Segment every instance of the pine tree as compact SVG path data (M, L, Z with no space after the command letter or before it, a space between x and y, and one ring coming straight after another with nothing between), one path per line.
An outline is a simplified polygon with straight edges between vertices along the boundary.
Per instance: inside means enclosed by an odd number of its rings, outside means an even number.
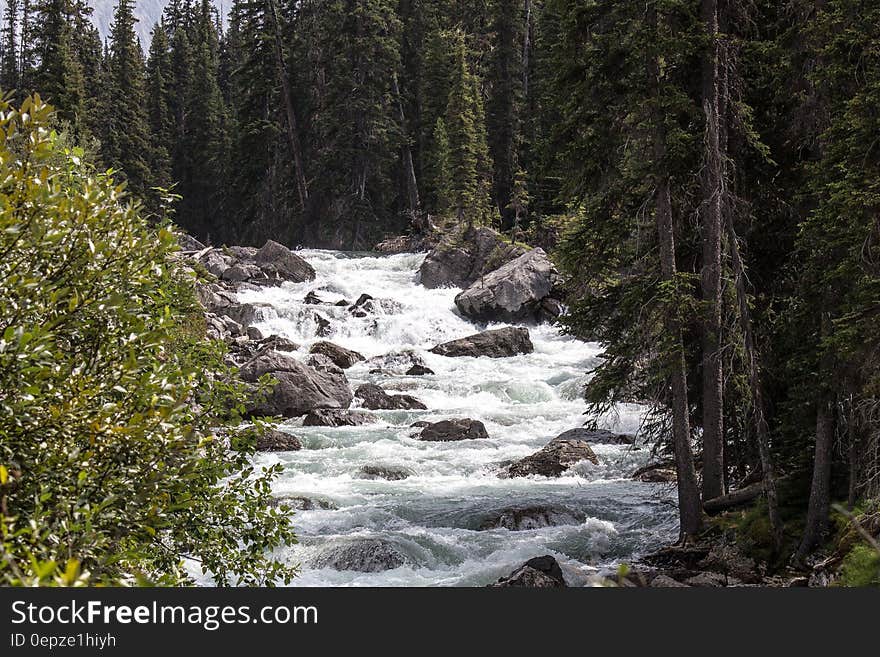
M134 0L119 0L110 29L109 50L104 81L105 85L102 103L104 128L102 134L102 154L105 164L115 169L127 183L128 187L135 196L147 201L152 181L149 158L151 149L148 119L146 109L145 72L143 59L135 29L136 19L133 14Z
M233 220L231 229L244 240L258 242L272 236L283 241L294 242L297 226L294 205L293 163L289 159L290 150L287 144L278 78L274 24L268 15L269 3L237 0L232 6L224 46L228 60L228 91L230 119L235 125L231 146L229 184L230 193L229 207Z
M459 31L454 40L455 67L448 99L445 119L449 143L453 211L460 225L472 226L490 224L493 219L490 209L491 175L491 163L486 142L485 121L479 81L471 71L464 34Z
M76 19L80 7L69 0L41 0L34 8L34 22L30 33L32 52L36 67L29 79L29 85L57 108L59 116L71 126L75 134L80 134L84 117L86 92L82 65L77 56L75 33Z
M487 127L489 144L494 165L494 198L508 225L512 224L511 205L515 174L522 168L520 155L522 126L520 115L524 101L523 57L526 28L522 0L495 0L492 6L494 46L492 50L492 62L488 79L490 90ZM520 183L525 184L525 178Z
M808 169L816 206L802 224L797 244L799 292L791 328L799 337L798 358L792 362L799 397L805 398L815 411L812 482L806 526L797 556L804 557L821 541L829 523L835 436L841 435L853 449L850 465L851 499L857 499L872 467L863 470L860 451L862 438L872 434L856 410L861 405L868 407L876 401L880 334L876 317L880 301L880 218L880 153L875 144L880 130L880 118L876 110L880 97L880 57L875 45L880 42L880 8L866 0L855 3L831 0L819 12L810 34L823 67L816 67L811 80L827 109L827 123L819 142L822 155Z
M671 448L677 467L681 534L692 535L700 529L702 511L691 449L691 420L694 397L688 389L688 372L693 368L688 346L693 339L682 320L693 303L693 274L678 263L693 261L683 218L694 212L694 172L698 170L699 104L690 96L689 64L699 43L694 12L673 0L651 4L647 17L627 3L594 3L575 6L560 0L550 7L558 21L558 39L553 47L555 110L559 118L552 143L564 175L564 190L577 209L576 222L570 227L561 252L561 262L582 292L574 298L567 325L609 345L587 391L591 410L599 414L625 398L655 399L657 406L645 431Z
M175 93L183 93L177 100L179 145L174 156L174 177L179 183L178 193L182 196L178 213L184 226L200 236L208 238L222 231L220 211L227 172L227 155L228 151L226 113L218 82L219 60L219 39L213 8L208 0L202 0L198 6L192 8L188 23L191 37L184 40L182 29L177 28L171 42L183 48L181 52L172 52L175 66ZM183 84L188 77L188 85Z
M393 188L394 170L399 161L402 133L393 90L393 76L400 67L399 23L395 9L396 3L389 0L370 0L363 2L348 0L313 7L308 23L308 40L314 54L313 67L312 159L317 169L325 173L325 177L315 179L317 197L311 205L310 224L315 225L329 219L330 225L322 227L338 245L343 238L338 223L347 224L349 235L344 243L353 248L371 244L393 220L399 222L401 214L393 211L394 202L388 195Z
M428 168L428 175L432 183L435 195L434 210L439 216L448 216L452 209L453 188L452 173L451 169L449 140L444 119L439 116L436 121L431 146L431 150L426 160Z
M170 97L172 70L171 54L164 20L160 20L153 30L146 70L146 99L151 138L151 156L150 167L153 183L157 186L165 188L171 185L171 154L174 148L175 128Z
M19 0L7 0L3 15L3 26L0 32L2 40L2 58L0 58L0 85L6 91L19 88L20 83L19 66L20 62L19 57Z

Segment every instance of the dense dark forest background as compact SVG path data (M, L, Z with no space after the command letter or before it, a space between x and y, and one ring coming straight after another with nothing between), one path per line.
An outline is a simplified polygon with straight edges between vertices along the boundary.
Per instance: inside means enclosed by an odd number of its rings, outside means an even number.
M825 536L832 500L856 504L880 495L880 367L880 7L872 0L653 0L641 2L582 0L233 0L227 28L208 1L171 0L144 55L135 36L131 0L120 0L107 44L100 41L83 0L12 0L7 6L2 42L2 87L21 95L35 90L58 107L65 128L123 179L148 209L158 206L161 187L180 195L176 218L187 231L208 242L261 245L268 237L293 245L366 250L382 237L426 226L488 225L547 247L568 277L570 312L563 321L569 331L607 344L605 358L586 394L595 411L626 401L650 402L657 410L648 428L675 459L683 534L701 530L704 510L726 508L732 492L760 488L766 540L778 554L807 555Z

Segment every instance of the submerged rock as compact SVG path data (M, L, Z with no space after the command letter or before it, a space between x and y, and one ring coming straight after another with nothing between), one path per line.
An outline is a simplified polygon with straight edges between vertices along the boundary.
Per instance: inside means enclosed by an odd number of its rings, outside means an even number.
M520 327L507 327L499 329L490 330L438 345L429 350L433 353L444 356L455 357L469 356L474 357L486 356L494 358L509 357L521 354L527 354L532 353L534 348L527 329Z
M345 543L326 548L313 559L311 565L315 568L330 568L341 571L371 572L380 572L396 568L405 565L408 561L405 555L391 542L378 539L355 539Z
M413 365L410 369L405 372L405 374L411 376L416 376L433 375L436 373L429 368L425 366L419 365Z
M310 412L306 415L303 422L303 426L319 426L330 427L353 426L361 426L376 422L376 418L364 412L338 409L319 409Z
M487 519L480 526L481 530L503 528L513 531L522 531L562 525L575 525L582 522L583 516L562 507L540 506L531 506L506 509Z
M466 419L447 420L429 424L418 435L419 439L425 441L457 441L469 439L485 439L489 437L484 424L478 420Z
M322 341L314 343L310 350L310 354L320 354L328 357L335 364L342 369L346 369L358 362L366 359L359 353L345 348L330 342Z
M464 316L479 321L543 321L552 310L553 306L544 304L544 299L549 299L558 279L558 273L543 250L538 248L524 254L477 280L455 298L455 304Z
M376 464L374 465L366 465L360 468L358 472L361 478L370 479L383 479L391 481L396 481L406 479L414 473L410 470L400 466Z
M346 376L317 370L301 363L290 357L271 351L259 355L241 367L240 376L245 382L254 383L265 374L269 374L278 381L265 400L254 403L249 412L264 415L278 415L286 417L296 417L317 409L332 409L349 408L353 398Z
M404 350L389 353L367 359L366 363L372 373L393 374L404 374L410 369L419 367L427 369L424 361L419 354L411 350Z
M489 585L493 587L521 587L544 588L559 588L567 586L561 569L555 558L549 555L531 559L507 576L499 579L496 583Z
M318 337L326 337L332 334L332 325L329 320L320 314L314 313L314 318L316 325L315 335Z
M361 399L364 407L371 410L410 410L415 409L426 410L427 406L411 395L401 394L390 395L378 385L367 383L358 387L355 392L355 396Z
M521 477L533 475L548 477L558 477L576 463L586 460L598 465L598 459L586 441L560 438L556 438L539 451L510 465L507 470L507 474L511 477Z

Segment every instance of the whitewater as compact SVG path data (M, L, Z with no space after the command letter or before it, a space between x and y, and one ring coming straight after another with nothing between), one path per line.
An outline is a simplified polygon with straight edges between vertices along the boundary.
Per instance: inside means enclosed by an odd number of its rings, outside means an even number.
M381 421L361 427L304 427L300 418L278 427L301 438L302 451L258 454L258 465L281 464L284 470L273 486L275 496L309 498L311 509L296 511L293 520L299 543L283 550L282 558L302 566L293 586L483 586L503 577L532 557L550 554L558 559L569 585L584 584L676 538L677 518L670 486L633 481L630 474L650 459L645 445L593 445L600 465L583 461L559 478L498 478L502 465L534 453L562 432L586 423L583 389L599 360L601 346L562 335L556 326L528 326L535 353L507 358L448 358L428 352L434 345L504 324L477 325L457 314L454 301L458 288L428 290L418 283L418 271L425 254L382 256L307 249L297 252L317 270L315 281L239 292L239 300L259 306L257 326L265 335L277 334L302 345L293 355L304 359L312 343L325 339L363 354L367 359L345 371L352 386L374 382L392 393L410 393L426 404L429 410L369 411ZM360 539L376 539L392 544L406 559L405 565L379 572L337 570L324 565L327 551ZM485 423L490 438L446 443L417 441L413 422L472 417ZM504 528L485 529L485 524L506 511L538 506L555 509L554 524L516 531ZM414 350L436 374L424 376L378 373L368 359L402 350ZM600 420L600 428L637 435L644 410L636 405L622 405ZM325 301L354 300L364 293L377 299L376 312L356 318L343 306L305 304L304 297L313 290ZM364 477L363 466L404 468L410 476L394 481Z

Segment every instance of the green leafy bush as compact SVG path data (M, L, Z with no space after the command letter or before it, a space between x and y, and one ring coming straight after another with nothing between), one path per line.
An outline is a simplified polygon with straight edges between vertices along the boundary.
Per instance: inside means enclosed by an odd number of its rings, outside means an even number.
M210 573L218 584L260 585L289 580L296 572L272 554L294 540L286 509L269 506L270 483L278 468L255 469L250 465L256 429L237 430L245 390L223 364L223 348L192 329L202 317L193 297L192 282L169 256L177 247L169 229L151 226L109 173L96 172L53 126L52 110L34 96L17 109L0 100L0 584L191 584L184 559Z

